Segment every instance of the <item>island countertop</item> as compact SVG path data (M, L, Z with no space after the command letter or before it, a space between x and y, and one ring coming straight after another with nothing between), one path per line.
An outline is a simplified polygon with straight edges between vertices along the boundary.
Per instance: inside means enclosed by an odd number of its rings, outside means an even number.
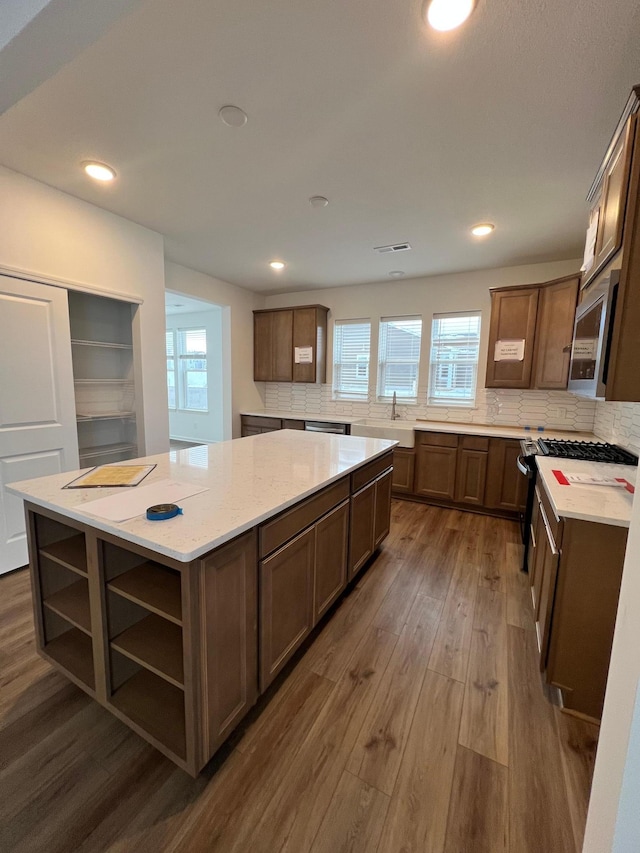
M290 430L281 431L209 445L204 445L141 458L134 462L157 465L141 485L168 479L201 487L206 487L207 491L179 501L185 514L163 522L149 521L143 515L120 523L107 521L85 512L91 502L121 492L118 488L62 489L80 473L68 472L11 484L7 487L8 491L32 503L182 562L188 562L205 554L294 504L394 447L395 441Z

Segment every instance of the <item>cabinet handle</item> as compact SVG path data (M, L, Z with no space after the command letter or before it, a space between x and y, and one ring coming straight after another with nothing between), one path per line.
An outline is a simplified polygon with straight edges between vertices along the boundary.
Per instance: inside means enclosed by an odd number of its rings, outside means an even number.
M554 556L558 556L559 552L555 544L554 538L551 531L546 513L543 505L540 502L539 507L548 538L551 551Z
M564 347L563 346L562 352L565 353L570 353L572 349L572 342L571 342Z

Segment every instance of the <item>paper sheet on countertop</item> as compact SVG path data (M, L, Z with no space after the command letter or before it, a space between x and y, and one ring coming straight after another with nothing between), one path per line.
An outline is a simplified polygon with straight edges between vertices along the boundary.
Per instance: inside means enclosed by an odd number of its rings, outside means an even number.
M136 487L124 494L121 490L118 494L88 502L76 507L76 510L108 521L121 522L143 515L149 507L158 504L173 503L203 492L208 491L208 487L199 487L192 484L181 483L167 479L143 486Z

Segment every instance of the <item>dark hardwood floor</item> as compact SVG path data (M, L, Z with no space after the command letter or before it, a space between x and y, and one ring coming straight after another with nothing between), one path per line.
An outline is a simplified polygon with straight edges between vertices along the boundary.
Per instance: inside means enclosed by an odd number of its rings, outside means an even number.
M573 853L581 848L598 728L563 714L548 701L541 686L527 578L519 572L520 549L516 523L395 500L391 532L378 557L232 739L194 782L35 655L28 572L0 577L0 850L55 853L75 851L175 851L357 853Z

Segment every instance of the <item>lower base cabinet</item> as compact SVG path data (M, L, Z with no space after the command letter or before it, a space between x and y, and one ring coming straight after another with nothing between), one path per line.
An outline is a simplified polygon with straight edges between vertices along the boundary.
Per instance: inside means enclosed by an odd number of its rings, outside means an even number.
M412 494L414 490L415 450L396 447L393 453L393 464L392 487L393 492L397 494Z
M351 496L351 519L349 549L349 581L356 576L388 534L390 526L392 476L391 468L380 475L366 486Z
M479 506L484 506L485 500L485 491L487 475L487 451L471 450L463 448L458 451L455 488L455 502Z
M335 601L346 586L347 572L349 517L349 501L346 500L320 520L316 526L314 597L314 625L318 621Z

